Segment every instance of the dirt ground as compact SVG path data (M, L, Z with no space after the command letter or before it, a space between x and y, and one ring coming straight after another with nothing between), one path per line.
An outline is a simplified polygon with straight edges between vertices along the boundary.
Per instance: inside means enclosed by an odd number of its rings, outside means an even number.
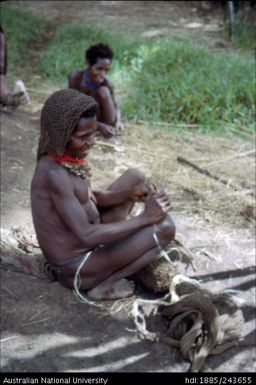
M254 163L255 153L253 137L235 135L233 131L225 138L202 134L195 128L177 130L168 133L164 125L157 125L153 128L143 123L135 125L126 121L127 130L114 147L98 141L90 157L93 173L93 186L104 188L128 167L141 167L153 181L159 181L165 188L173 203L172 215L177 227L177 238L194 256L195 272L190 265L186 274L199 278L207 288L212 290L233 289L240 300L245 320L243 343L252 346L234 347L219 356L210 356L207 362L213 372L253 372L255 368L255 326L254 304L255 292L255 239L254 235L255 217L255 168ZM134 331L134 325L128 314L126 307L112 315L103 314L96 309L78 301L72 292L55 283L49 283L31 276L1 269L2 284L1 289L1 369L5 372L184 372L188 370L189 364L183 360L177 350L161 342L152 342L140 339ZM223 49L232 49L229 42L224 40L220 33L223 23L219 10L212 10L207 2L103 1L72 2L21 1L19 6L56 21L56 25L75 21L82 24L99 23L110 24L115 32L130 34L139 31L149 38L163 34L180 38L191 37L214 50ZM39 131L40 111L45 99L56 89L47 81L39 88L40 74L30 72L30 76L23 74L32 102L13 112L3 111L1 115L1 227L5 229L20 227L34 235L30 209L30 183L35 165L35 157ZM179 155L225 181L227 184L200 173L196 169L178 161ZM144 296L149 294L138 291L136 296Z

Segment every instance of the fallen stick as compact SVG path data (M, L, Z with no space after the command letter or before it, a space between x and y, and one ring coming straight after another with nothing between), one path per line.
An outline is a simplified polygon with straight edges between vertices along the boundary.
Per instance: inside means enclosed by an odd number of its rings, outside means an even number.
M189 128L196 128L200 126L197 124L190 124L180 123L162 122L157 121L155 122L149 122L142 120L141 120L136 121L140 124L149 124L158 125L174 127Z
M255 148L254 150L251 150L243 153L239 153L235 155L231 156L227 158L222 159L212 162L209 163L208 166L210 165L214 165L219 163L228 161L234 159L238 157L251 156L249 155L255 154L255 150L256 152Z
M214 175L213 175L206 169L201 168L198 166L182 157L178 156L177 159L178 162L188 165L196 170L200 173L211 178L220 182L227 186L232 188L236 191L238 191L242 188L240 187L235 185L226 180ZM254 197L254 192L252 191L248 193L249 195ZM247 186L243 186L243 188L248 188L250 191L251 189L251 188Z
M254 133L248 132L250 131L235 129L237 128L229 128L228 130L236 134L240 134L245 136L247 138L252 138L254 135Z
M213 175L206 169L201 168L198 166L182 157L178 156L177 159L178 162L188 165L196 170L200 173L211 178L220 182L235 189L236 191L240 189L241 188L237 186L232 184L228 181L217 176ZM250 193L250 195L255 195L252 193Z
M95 140L95 145L99 145L112 148L115 149L116 147L116 145L114 144L109 143L97 140Z
M28 322L22 323L22 326L24 326L38 323L48 321L46 320L50 319L50 317L47 317L43 319L30 322Z

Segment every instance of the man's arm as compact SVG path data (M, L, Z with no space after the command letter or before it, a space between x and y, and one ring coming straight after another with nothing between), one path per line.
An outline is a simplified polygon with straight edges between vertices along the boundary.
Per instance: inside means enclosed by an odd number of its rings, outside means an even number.
M5 36L3 32L0 32L0 73L3 74L4 74L5 70L5 63L6 59L5 54L6 54L5 49L6 42L5 40Z
M155 187L147 182L132 188L132 189L128 190L124 190L114 191L109 190L103 191L93 191L97 201L97 205L102 208L113 207L117 205L125 203L130 200L133 201L145 201L146 197L151 193L156 193Z
M108 87L111 95L116 112L116 119L114 127L115 131L115 134L119 134L124 130L124 126L121 119L121 112L116 102L115 97L114 87L112 82L106 78L105 77L104 84L104 85Z
M79 70L75 70L77 71L73 71L68 77L68 87L72 89L75 89L80 91L80 87L82 75L83 71ZM109 125L99 122L97 124L97 128L100 133L101 133L103 137L108 138L112 137L112 136L116 135L116 129L113 127Z
M81 75L82 71L77 70L68 75L68 87L72 89L76 89L80 91L80 85Z
M105 78L102 85L103 85L109 88L110 93L112 97L113 102L115 107L117 107L117 104L115 100L114 88L113 84L109 79Z
M151 197L146 204L146 208L144 212L136 217L123 221L107 224L90 224L86 213L83 207L75 195L73 186L69 177L66 173L59 170L54 169L49 171L48 180L48 184L51 198L57 213L70 231L86 248L93 248L103 244L111 243L131 234L144 227L161 221L166 216L170 206L165 197L161 196L155 197Z

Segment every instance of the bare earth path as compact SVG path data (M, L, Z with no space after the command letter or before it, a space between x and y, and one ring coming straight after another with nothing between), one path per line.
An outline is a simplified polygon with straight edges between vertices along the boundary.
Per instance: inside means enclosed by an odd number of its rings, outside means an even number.
M255 292L255 279L253 267L255 263L255 240L254 235L255 203L252 195L255 189L254 148L252 138L239 138L231 133L229 137L221 138L181 129L172 133L160 130L161 125L149 129L146 124L134 125L127 123L127 129L118 146L112 148L98 143L90 157L95 186L104 187L128 167L139 166L154 180L160 180L168 192L173 203L173 215L177 228L177 237L195 256L196 272L189 268L188 275L200 277L208 287L217 291L226 287L238 290L238 296L246 301L242 307L246 323L244 333L245 341L252 343L255 338L254 302ZM35 278L10 271L1 270L2 285L1 290L1 366L3 371L38 372L185 372L190 365L181 359L178 351L160 342L143 341L130 331L134 326L125 309L111 316L99 314L97 310L77 301L72 292L55 283L48 283ZM107 1L91 1L85 2L75 1L69 6L64 2L23 1L21 6L33 12L39 12L59 24L76 21L82 24L97 22L111 23L114 30L129 34L139 30L149 38L158 34L167 34L184 37L192 34L196 40L201 36L201 42L216 50L217 41L223 41L219 34L220 22L219 15L195 4L189 7L183 2ZM11 113L2 112L1 120L1 227L8 229L21 226L30 232L34 233L30 212L29 187L35 164L36 145L39 133L39 122L40 110L45 100L54 90L46 81L39 90L35 78L41 75L33 73L26 81L31 97L31 104ZM221 355L209 358L207 362L214 372L253 372L255 368L255 347L234 347ZM199 173L194 169L177 161L177 156L182 156L213 174L228 181L227 185ZM229 42L222 42L229 49Z

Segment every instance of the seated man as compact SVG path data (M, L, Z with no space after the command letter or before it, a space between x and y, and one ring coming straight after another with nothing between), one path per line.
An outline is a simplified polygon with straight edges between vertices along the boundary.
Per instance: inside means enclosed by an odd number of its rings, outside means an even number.
M131 281L124 279L141 269L156 257L159 247L165 248L174 237L175 226L168 214L170 203L165 193L156 191L145 179L144 173L136 169L129 169L105 191L92 191L86 159L93 144L97 127L97 105L94 99L75 90L67 89L58 91L49 97L41 111L41 136L38 148L38 160L31 186L31 200L33 220L39 244L46 258L51 265L59 282L71 290L74 286L74 277L79 273L80 289L86 291L88 296L95 299L115 299L131 296L135 290ZM136 201L145 201L145 208L142 213L134 217L126 219ZM158 238L158 246L153 236L154 232Z
M5 37L4 30L0 24L0 105L12 108L12 109L16 108L21 104L25 104L29 102L29 97L26 91L24 84L21 80L18 80L13 87L9 86L6 81L7 67L7 45Z
M88 67L84 70L76 70L68 76L69 88L76 89L87 95L94 97L98 104L97 125L98 130L105 138L109 138L120 133L123 129L123 125L121 122L120 112L117 106L114 95L114 89L112 83L106 78L106 74L110 68L113 57L113 52L109 46L101 43L99 43L90 47L85 53L85 59Z

